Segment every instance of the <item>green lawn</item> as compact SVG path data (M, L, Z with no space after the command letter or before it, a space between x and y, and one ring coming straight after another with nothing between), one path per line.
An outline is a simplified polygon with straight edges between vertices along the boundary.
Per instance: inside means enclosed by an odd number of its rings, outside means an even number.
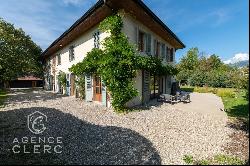
M0 108L2 108L4 104L5 99L7 98L7 94L6 91L0 89Z

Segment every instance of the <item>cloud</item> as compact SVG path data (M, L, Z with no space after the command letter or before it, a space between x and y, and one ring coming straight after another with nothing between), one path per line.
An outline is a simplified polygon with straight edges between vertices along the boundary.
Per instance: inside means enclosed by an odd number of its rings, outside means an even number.
M78 5L86 2L87 1L89 0L63 0L63 3L67 5Z
M63 0L67 3L82 3L82 5L74 6L72 7L67 5L63 5L61 0L21 0L23 1L15 0L10 0L1 2L0 9L0 17L1 17L8 22L12 23L17 28L22 28L25 32L27 34L31 36L32 40L42 47L43 50L47 48L50 44L73 24L96 0Z
M235 54L233 58L227 59L229 60L224 61L225 64L229 64L232 63L230 64L236 63L240 61L249 60L249 53L239 53Z

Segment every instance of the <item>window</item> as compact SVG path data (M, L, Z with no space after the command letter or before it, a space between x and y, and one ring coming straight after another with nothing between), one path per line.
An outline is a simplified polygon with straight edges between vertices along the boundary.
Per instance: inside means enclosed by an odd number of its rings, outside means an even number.
M159 77L154 75L151 75L150 80L150 98L154 98L158 96L159 94Z
M61 55L59 53L57 56L57 65L61 65Z
M144 52L148 54L149 56L151 53L151 35L147 33L145 33L141 31L137 32L139 33L138 36L138 49L140 52Z
M162 43L161 46L161 59L164 60L165 60L165 53L166 55L165 51L166 53L166 48L164 43Z
M74 60L75 59L74 50L74 46L70 46L69 49L69 60L70 62Z
M172 47L170 50L170 62L173 62L174 60L174 49Z
M94 48L99 48L100 44L100 38L99 40L100 36L99 38L100 33L101 32L97 31L93 34L94 42Z
M140 52L144 52L145 48L145 40L144 42L145 38L145 33L144 33L140 31L139 30L138 43L138 49Z
M159 59L160 53L160 44L161 46L160 42L157 41L156 46L156 57L158 57Z
M167 47L167 58L166 56L167 62L170 62L170 48Z

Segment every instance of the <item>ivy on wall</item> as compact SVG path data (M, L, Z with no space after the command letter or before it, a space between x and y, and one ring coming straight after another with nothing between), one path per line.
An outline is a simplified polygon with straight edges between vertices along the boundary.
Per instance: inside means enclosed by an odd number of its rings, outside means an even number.
M65 92L66 89L66 84L67 80L66 77L66 73L65 73L61 71L60 70L58 77L58 81L63 88Z
M122 18L123 17L118 14L107 17L107 18L101 22L99 28L103 32L107 32L111 35L103 40L103 49L94 48L92 51L88 52L86 56L83 61L71 67L70 71L77 75L82 75L88 73L88 74L95 73L101 76L108 90L111 94L112 98L112 104L113 108L117 111L122 112L126 110L125 104L132 99L138 95L138 91L134 88L134 84L132 79L136 77L136 70L145 70L156 75L174 75L178 72L176 68L167 65L163 65L160 59L152 56L140 56L136 50L134 45L130 44L128 38L122 32L123 23Z

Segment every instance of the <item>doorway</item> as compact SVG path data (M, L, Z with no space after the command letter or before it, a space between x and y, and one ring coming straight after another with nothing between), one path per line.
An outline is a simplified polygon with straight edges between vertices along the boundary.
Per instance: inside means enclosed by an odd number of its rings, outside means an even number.
M95 75L93 79L93 99L94 101L98 101L101 102L102 100L102 92L101 77L97 75Z

